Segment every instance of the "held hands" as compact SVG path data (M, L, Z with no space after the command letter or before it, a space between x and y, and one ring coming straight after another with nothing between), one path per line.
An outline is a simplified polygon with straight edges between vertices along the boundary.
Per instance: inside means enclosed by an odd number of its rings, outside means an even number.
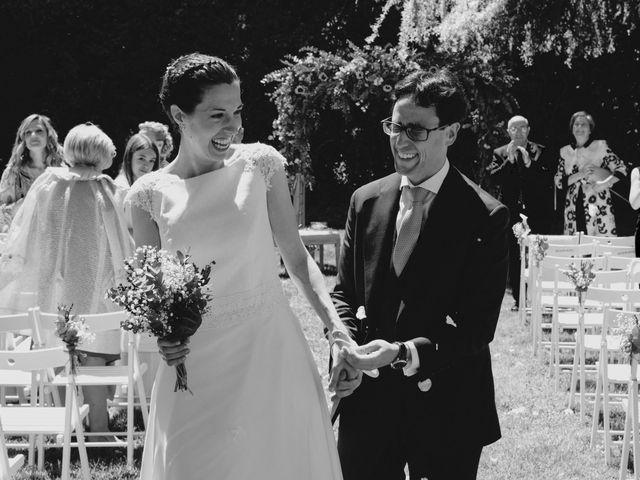
M396 344L390 343L381 339L377 339L366 344L355 348L345 348L341 353L346 359L349 364L356 368L364 370L373 370L390 364L397 356L399 352L399 348Z
M330 333L333 340L331 347L331 354L333 361L332 369L328 387L329 391L334 392L333 399L343 398L352 394L362 381L362 371L355 368L347 362L345 358L340 352L348 348L357 347L357 345L346 332L335 330Z
M182 342L178 341L173 341L158 339L157 342L159 348L159 352L162 357L169 366L175 366L184 363L186 357L191 350L188 348L189 340L188 338Z

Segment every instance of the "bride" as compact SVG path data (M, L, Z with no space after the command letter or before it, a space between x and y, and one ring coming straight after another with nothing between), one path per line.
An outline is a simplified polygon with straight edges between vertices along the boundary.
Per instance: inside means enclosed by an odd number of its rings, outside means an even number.
M131 203L135 244L158 246L170 251L188 251L197 265L215 261L211 283L213 298L211 308L197 333L185 344L159 343L165 362L158 371L152 394L151 411L141 467L141 480L155 480L212 478L230 480L257 478L267 480L342 479L340 466L320 378L299 323L289 307L278 280L273 243L275 239L290 274L330 333L330 342L346 344L351 341L330 300L321 273L300 240L286 180L283 157L273 148L263 144L233 144L232 139L241 127L241 84L235 71L223 59L195 53L180 57L167 67L159 97L168 116L181 132L177 158L164 168L143 177L133 185L126 200ZM173 391L175 376L174 364L185 361L193 394ZM341 376L357 383L361 375L338 357L330 386Z

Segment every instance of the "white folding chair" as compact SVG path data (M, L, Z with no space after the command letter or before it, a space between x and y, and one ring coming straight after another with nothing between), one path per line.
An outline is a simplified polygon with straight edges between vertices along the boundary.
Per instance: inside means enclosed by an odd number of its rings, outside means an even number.
M609 254L614 256L623 257L635 258L635 246L613 245L600 243L595 245L595 255L605 255Z
M20 454L10 457L8 455L5 440L5 435L2 426L1 417L0 420L0 480L12 480L16 474L24 464L24 455Z
M622 337L615 330L620 324L619 315L638 315L638 312L611 308L610 304L605 306L602 331L600 335L588 336L585 340L585 347L598 352L596 385L590 444L592 449L596 444L598 432L604 433L605 460L606 464L611 464L611 449L613 441L612 436L621 434L623 432L612 430L610 424L612 408L615 398L620 406L620 394L614 394L610 392L610 385L627 385L629 377L628 364L623 362L627 356L620 351ZM598 430L599 416L601 408L603 413L603 430ZM612 295L610 300L615 301L617 295Z
M640 480L640 428L638 388L637 369L638 371L638 359L635 355L631 355L628 370L628 398L623 401L623 407L625 411L625 423L622 442L622 449L619 472L619 480L625 480L627 477L627 466L629 458L630 443L633 441L633 454L634 480Z
M521 286L519 294L519 318L521 325L524 325L527 312L531 313L532 301L532 288L534 272L532 266L533 264L531 256L529 254L529 248L531 235L528 235L520 245L521 269L520 267ZM580 234L574 235L544 235L548 243L554 245L578 245L580 242Z
M70 480L70 461L71 435L75 431L81 464L82 479L90 480L89 464L85 445L82 421L87 415L90 408L86 405L79 405L76 393L75 376L69 369L69 354L59 347L25 351L0 351L0 366L5 369L25 370L32 372L32 397L30 406L0 407L0 418L6 435L38 435L38 468L44 469L44 435L62 437L62 446L63 450L61 480ZM35 393L42 385L43 373L46 369L65 366L67 373L63 384L66 389L65 407L43 407L35 403ZM34 456L30 448L28 464L34 466Z
M32 323L28 311L23 313L6 315L0 315L0 335L4 335L4 341L1 349L5 350L26 349L30 349L31 339L22 337L17 344L13 333L18 332L30 331ZM7 388L16 388L16 396L18 403L25 403L24 388L31 387L31 373L26 371L11 370L7 370L0 368L0 405L5 406L7 402Z
M87 436L121 435L126 434L127 458L127 466L133 465L133 457L134 435L138 435L134 430L134 397L137 392L145 429L148 421L148 410L145 390L142 378L146 365L140 364L135 336L130 332L126 332L128 340L127 345L127 356L128 360L126 365L104 366L79 366L75 381L79 387L101 386L105 385L126 386L127 396L126 404L127 414L127 432L86 432ZM126 317L126 313L122 311L108 313L80 315L84 320L90 332L97 333L112 330L120 330L120 324ZM55 330L55 323L58 318L57 314L41 312L39 308L34 310L37 328L36 335L40 341L44 332L48 330ZM90 442L89 447L123 447L121 442ZM59 385L68 382L64 374L59 374L52 380L52 385Z
M601 236L594 236L583 234L582 233L580 243L591 243L596 242L600 244L606 245L623 246L635 246L635 236L631 236L613 237L609 236L605 237Z

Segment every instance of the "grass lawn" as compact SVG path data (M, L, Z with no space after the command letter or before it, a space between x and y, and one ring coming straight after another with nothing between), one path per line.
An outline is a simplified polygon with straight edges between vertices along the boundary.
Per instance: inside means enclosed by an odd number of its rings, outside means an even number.
M554 393L552 380L548 374L548 366L533 357L527 328L520 327L516 314L509 311L511 300L505 297L496 335L491 346L498 408L501 422L503 438L483 451L478 478L484 480L529 480L552 479L598 480L617 479L618 449L614 451L614 467L605 467L601 435L599 447L593 451L589 449L589 433L590 411L587 417L587 423L581 424L578 414L566 413L568 381L564 380L560 393ZM322 326L289 279L283 278L283 287L294 311L299 318L325 384L327 380L327 345L322 335ZM104 451L102 457L91 452L92 460L92 478L96 480L137 479L137 468L129 471L124 467L125 452ZM55 449L47 454L47 472L40 472L34 475L24 471L17 478L22 479L37 478L48 479L59 475L60 450ZM332 270L326 277L328 287L333 288L335 277ZM141 450L140 446L136 451L136 467L140 464ZM326 262L332 262L332 255L327 255ZM74 478L79 478L77 469Z

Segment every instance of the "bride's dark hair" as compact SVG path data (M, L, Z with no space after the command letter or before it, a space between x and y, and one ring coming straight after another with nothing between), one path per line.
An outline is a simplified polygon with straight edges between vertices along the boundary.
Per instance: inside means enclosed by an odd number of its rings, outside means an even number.
M212 86L224 83L229 84L239 80L237 73L231 65L218 57L197 53L191 53L180 57L171 62L168 66L163 77L159 98L163 108L171 122L175 125L170 109L171 105L176 105L185 113L192 114L195 108L201 101L205 90Z

